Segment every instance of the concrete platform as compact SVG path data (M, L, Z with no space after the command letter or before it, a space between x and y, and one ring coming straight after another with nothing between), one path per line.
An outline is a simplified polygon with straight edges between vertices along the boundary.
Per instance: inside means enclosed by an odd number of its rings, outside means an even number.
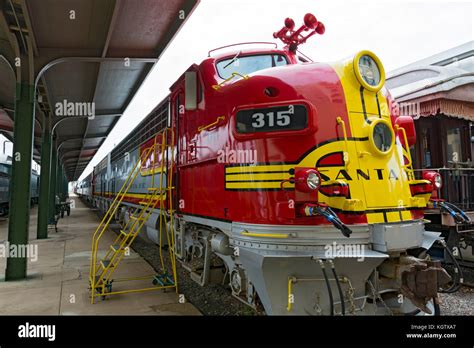
M71 212L71 216L59 220L57 234L53 228L49 228L49 238L45 240L36 240L37 206L31 210L30 225L30 244L37 247L37 260L28 258L28 280L4 282L6 258L0 256L0 315L200 315L199 311L190 303L180 303L178 294L173 290L158 290L139 293L122 294L110 296L104 301L99 298L93 306L90 302L88 284L91 249L91 237L100 222L95 212L86 207L76 196L71 198L75 200L75 207ZM124 257L113 277L138 277L155 274L153 268L132 249L129 256ZM113 284L113 292L133 288L152 287L150 280ZM111 231L106 231L100 249L103 256L116 235ZM4 244L8 234L8 219L0 219L0 244Z

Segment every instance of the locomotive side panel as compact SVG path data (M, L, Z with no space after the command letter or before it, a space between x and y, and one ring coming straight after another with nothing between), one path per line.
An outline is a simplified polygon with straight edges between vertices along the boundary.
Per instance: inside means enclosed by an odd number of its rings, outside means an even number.
M211 86L205 84L201 78L201 71L196 67L192 67L197 74L200 94L196 110L185 110L184 75L172 86L172 102L173 108L172 112L173 124L176 125L178 148L177 177L179 181L177 193L177 210L181 213L202 217L224 220L230 220L228 203L223 195L224 187L223 175L224 165L220 163L219 152L225 145L227 141L226 121L222 109L216 108L215 101L208 97ZM225 105L221 100L217 105Z

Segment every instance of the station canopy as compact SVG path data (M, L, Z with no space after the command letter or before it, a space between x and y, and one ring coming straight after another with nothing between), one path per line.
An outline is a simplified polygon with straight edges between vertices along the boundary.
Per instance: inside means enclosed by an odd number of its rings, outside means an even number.
M392 95L399 102L401 115L415 115L423 117L428 117L441 114L474 122L474 41L470 41L464 44L431 56L398 69L388 74L386 84Z
M70 181L76 180L96 153L127 107L155 63L198 4L199 0L19 0L0 0L0 130L8 139L13 140L13 128L15 89L16 80L15 75L16 52L33 52L34 77L39 76L36 88L36 102L33 158L40 163L40 154L42 130L47 120L51 120L56 138L56 145L59 149L58 155L65 167L66 175ZM82 111L82 117L67 117L78 115L76 111ZM93 118L88 112L94 106Z

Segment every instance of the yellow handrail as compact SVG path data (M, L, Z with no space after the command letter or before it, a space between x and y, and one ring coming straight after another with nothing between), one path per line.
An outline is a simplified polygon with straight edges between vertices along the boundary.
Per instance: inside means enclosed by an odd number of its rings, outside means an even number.
M130 221L134 220L130 228L130 233L133 233L133 231L137 230L139 231L143 226L150 214L148 214L144 217L145 210L148 209L151 203L154 202L154 195L144 199L147 203L144 209L140 210L139 214L133 218L130 218L127 223L123 229L125 231L130 223ZM120 250L124 249L127 239L122 239L118 248ZM116 243L120 240L121 236L120 233L114 240L112 245L116 245ZM114 262L117 255L116 251L110 260L111 265ZM103 283L108 281L113 272L110 272L108 276L102 280ZM108 259L110 254L110 248L107 253L103 259ZM103 274L107 272L107 269L104 269L99 275L102 279ZM139 227L136 230L137 222ZM138 207L135 212L139 210ZM144 221L140 223L137 221ZM117 260L120 262L121 258ZM97 247L98 250L98 244Z
M150 205L155 200L149 199L146 204L141 211L139 215L140 220L135 220L137 221L141 221L136 229L136 222L132 226L130 232L131 238L129 241L128 238L129 237L123 238L119 248L123 248L125 244L131 245L135 239L149 217L152 213L152 209L150 209ZM101 281L105 285L113 274L115 270L115 267L108 267L102 271L101 276L109 270L108 275ZM116 256L119 255L119 257L116 262L118 265L125 255L124 251L119 253L115 253L110 261L110 266L114 263Z
M90 270L90 280L92 291L92 303L94 303L96 279L97 256L98 244L100 239L107 228L109 224L116 212L126 193L135 179L138 174L139 170L137 170L141 164L142 155L139 159L129 175L122 186L119 192L116 196L101 222L97 228L93 235L92 242L92 250ZM147 158L152 148L145 150L141 155L145 154L144 159ZM132 226L133 229L138 220L136 220Z
M174 244L172 186L172 178L174 167L174 135L173 131L169 129L165 129L162 133L160 177L160 185L159 189L155 189L154 185L155 181L153 176L152 181L152 188L147 188L151 195L146 194L141 209L137 208L133 217L125 225L124 230L126 230L131 220L134 220L126 237L119 242L121 235L117 236L102 261L108 261L108 264L97 264L97 257L100 240L120 204L140 171L139 164L148 157L153 150L153 170L156 163L156 149L157 145L156 138L151 148L145 149L121 188L118 194L113 201L93 236L93 243L91 263L91 289L92 291L91 302L94 303L96 289L100 289L99 296L103 296L122 293L146 291L154 289L167 288L175 287L176 292L178 292L177 283L177 276ZM160 256L162 264L163 273L167 274L162 255L161 246L163 230L165 231L169 246L170 256L174 284L153 288L129 290L111 292L111 288L108 289L109 281L114 273L116 268L125 255L125 248L131 245L141 230L152 213L158 199L160 200ZM163 182L164 166L168 165L164 160L169 147L171 147L171 162L170 168L171 176L167 175L168 184L166 190L163 186ZM166 210L164 205L167 193L169 196L170 231L167 231ZM168 132L171 131L171 146L168 143ZM110 257L111 250L115 253ZM166 191L165 196L162 191ZM132 280L136 278L129 278Z
M139 160L137 162L114 199L111 205L106 213L100 223L93 235L93 240L95 239L98 232L102 226L102 230L106 229L110 221L112 216L116 213L116 209L123 199L125 194L128 190L131 184L138 173L136 170L138 166L141 162L141 155ZM143 157L147 157L151 149L146 149L142 154L147 154ZM130 179L133 174L133 178L131 181ZM106 226L103 226L105 222ZM123 189L127 186L125 190ZM115 205L115 209L113 209L114 207Z
M219 122L224 121L225 119L225 115L217 117L216 121L213 122L207 125L203 126L199 126L198 128L198 132L200 132L204 130L208 129L219 124Z
M403 153L401 159L402 165L409 174L411 179L415 178L414 177L414 174L412 168L411 170L412 164L412 159L409 147L409 145L405 129L402 127L397 126L399 125L395 125L395 129L397 132L400 131L402 132L403 138L407 148L406 150L408 162L406 165L404 159ZM403 145L401 149L404 149Z
M248 75L243 75L239 73L235 72L233 72L230 77L226 79L220 83L216 85L214 85L211 87L217 91L218 90L222 87L222 85L231 80L235 77L237 76L241 77L246 80L250 78L249 77Z
M172 247L168 250L170 250L170 257L172 264L173 275L174 279L175 289L176 293L178 293L178 283L177 274L175 250L174 227L174 215L172 195L173 185L174 156L174 147L175 137L174 130L172 129L170 130L171 134L171 165L169 168L167 179L169 179L169 192L167 192L169 196L169 204L170 224L170 228Z
M118 204L120 204L125 196L125 194L128 190L137 177L140 170L137 164L141 162L141 156L139 161L138 161L134 168L127 179L133 174L133 178L127 186L126 191L122 195L121 199L120 199ZM134 219L130 218L124 228L125 231L132 220L135 220L130 227L131 232L137 224L140 225L137 221L142 221L143 215L141 211L140 214ZM105 231L108 224L107 222L107 226L105 226L97 238L96 243L95 254L97 254L98 246L99 241ZM144 160L150 155L151 151L153 151L153 147L145 149L143 153L145 153ZM120 235L114 239L114 244L120 239ZM109 250L105 257L106 259L111 252ZM111 216L112 216L116 213L114 212ZM112 263L113 259L112 257L111 261ZM99 275L101 275L105 272L103 272ZM132 173L135 171L135 174ZM121 243L121 247L123 246Z
M130 174L124 182L120 190L117 194L108 210L101 221L93 235L92 240L92 251L90 269L90 278L91 284L95 283L95 267L97 262L96 257L95 243L96 239L100 237L103 232L107 227L112 217L119 205L123 199L124 188L127 186L125 193L133 181L134 180L130 180L132 175L141 161L137 161L135 165ZM99 236L96 235L99 234Z
M349 156L349 151L348 140L345 122L343 121L341 117L338 117L336 118L337 124L342 126L343 134L344 138L345 148L346 150L344 155L343 153L343 158L346 168L350 161Z
M155 173L156 155L156 135L154 138L153 153L153 157L152 174L152 183L151 187L154 188L155 180L154 182L155 177ZM160 177L161 179L161 176Z
M133 218L129 218L129 219L123 228L123 230L127 230L130 223L133 219L135 222L134 224L133 222L131 227L133 230L133 226L134 228L136 222L140 220L141 219L141 215L136 216L135 214L139 209L138 207L131 215L135 217ZM156 157L156 135L154 139L153 149L146 149L145 151L149 150L149 152L153 151L153 157L152 172L153 174L155 169ZM117 245L116 244L120 239L120 233L114 240L113 245ZM104 259L108 259L112 250L109 249L106 254L104 258ZM154 188L154 174L152 176L152 183L151 188ZM124 247L123 246L121 242L120 244L120 248ZM116 257L114 256L112 257L111 262ZM146 201L146 197L147 193L146 192L144 200ZM146 155L144 161L148 156L149 155Z
M160 230L159 237L159 252L160 260L163 272L165 272L164 257L163 259L162 248L162 231L164 225L166 231L166 220L163 214L164 205L162 193L163 189L163 174L164 160L163 162L164 155L164 151L166 148L166 142L167 134L166 130L165 130L162 135L162 147L161 152L162 158L160 178L159 188L160 192L160 205L159 226Z

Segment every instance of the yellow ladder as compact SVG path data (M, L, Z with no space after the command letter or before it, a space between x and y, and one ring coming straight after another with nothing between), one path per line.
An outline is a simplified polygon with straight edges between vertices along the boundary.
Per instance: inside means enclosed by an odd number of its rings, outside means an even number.
M174 251L173 211L172 190L172 180L174 165L174 132L170 129L165 129L161 134L160 154L161 158L159 187L155 187L156 136L154 145L143 151L134 167L97 228L92 239L92 253L89 279L91 294L91 303L93 304L97 295L103 298L109 295L172 288L178 291L177 286L176 259ZM162 273L157 275L130 278L112 279L114 273L121 261L130 249L131 245L142 229L158 203L160 210L160 229L159 234L160 244L159 248ZM138 208L130 215L130 219L110 246L104 258L98 261L99 243L121 203L141 169L141 163L149 158L150 154L153 154L152 175L152 182ZM147 279L151 277L154 287L116 291L112 291L112 282L118 282ZM169 255L171 270L171 274L169 273L162 254L162 247L163 233L165 234L169 247ZM168 197L169 209L165 208L165 201ZM169 215L170 229L166 228ZM166 172L166 183L164 183L163 176ZM169 145L167 139L171 137Z

